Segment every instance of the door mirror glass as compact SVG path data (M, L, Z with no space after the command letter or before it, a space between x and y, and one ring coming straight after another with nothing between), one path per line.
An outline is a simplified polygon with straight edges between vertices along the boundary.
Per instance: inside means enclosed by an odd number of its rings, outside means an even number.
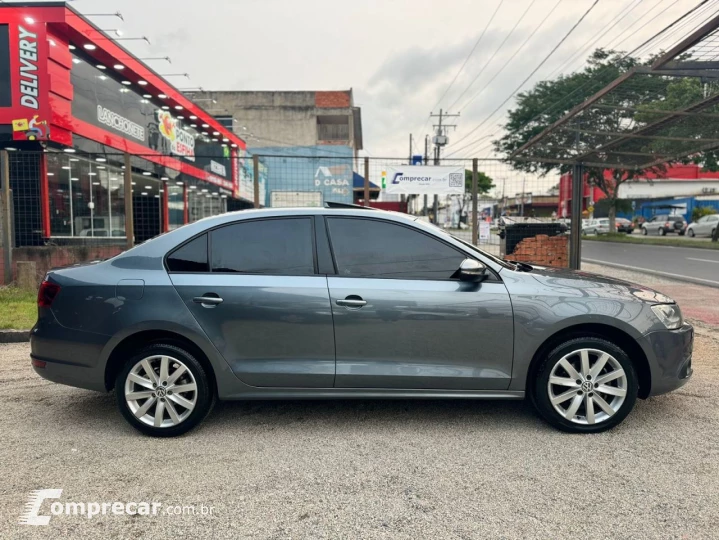
M480 282L488 278L486 266L480 262L474 259L467 258L460 264L459 274L460 280L465 281Z

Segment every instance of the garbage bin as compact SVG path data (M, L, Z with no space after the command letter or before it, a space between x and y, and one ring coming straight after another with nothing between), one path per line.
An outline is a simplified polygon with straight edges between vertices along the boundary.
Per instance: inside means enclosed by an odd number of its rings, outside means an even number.
M500 241L500 252L502 257L510 257L519 243L526 238L532 238L540 235L553 236L558 236L567 232L567 228L564 224L556 222L514 222L512 223L506 223L499 233Z

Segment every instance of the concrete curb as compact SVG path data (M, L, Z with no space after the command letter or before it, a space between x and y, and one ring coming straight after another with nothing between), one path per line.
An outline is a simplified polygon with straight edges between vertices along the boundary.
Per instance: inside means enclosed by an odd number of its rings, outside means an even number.
M697 285L719 288L719 281L705 280L700 278L696 278L674 274L670 273L631 266L592 259L582 258L582 262L600 265L624 270L628 270L665 278L683 282L691 283Z
M24 343L29 341L30 337L30 330L0 330L0 343Z

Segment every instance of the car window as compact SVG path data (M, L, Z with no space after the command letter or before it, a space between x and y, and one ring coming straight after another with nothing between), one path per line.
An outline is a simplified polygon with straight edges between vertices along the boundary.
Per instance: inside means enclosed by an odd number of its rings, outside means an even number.
M708 221L714 222L715 221L719 221L719 215L710 215L712 216L708 216Z
M172 272L209 272L207 248L207 234L204 234L183 245L168 256L167 261L168 269Z
M683 221L683 217L681 216L669 216L668 220L673 221Z
M462 261L467 258L464 253L426 234L408 227L388 222L358 218L328 218L329 231L339 276L405 279L427 279L442 280L451 278L457 271Z
M310 218L284 218L247 221L237 223L216 229L210 232L211 252L211 268L213 272L230 272L289 275L309 275L315 273L312 222Z

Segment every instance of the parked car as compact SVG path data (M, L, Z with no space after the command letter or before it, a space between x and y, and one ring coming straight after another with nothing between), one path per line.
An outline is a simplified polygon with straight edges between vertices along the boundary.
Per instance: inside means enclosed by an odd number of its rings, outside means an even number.
M618 233L623 233L632 234L635 228L634 223L630 220L623 218L615 218L616 229Z
M588 221L587 225L583 228L583 234L592 234L596 235L603 234L610 232L609 227L609 218L599 218L597 219L593 219Z
M719 214L714 214L712 215L707 215L702 217L696 222L689 224L686 233L691 237L707 235L712 237L719 222Z
M31 363L37 373L48 380L102 392L114 390L119 410L132 426L150 436L177 436L200 424L217 400L361 398L427 398L530 399L542 417L562 431L589 433L606 430L620 423L634 407L636 399L662 394L682 386L692 374L693 331L672 299L644 287L611 278L502 260L412 216L371 209L325 208L247 210L207 218L166 233L105 261L48 272L38 293L38 319L31 333ZM43 415L62 415L64 409L48 408Z
M683 217L679 215L656 215L641 225L642 235L647 235L650 233L656 233L662 237L668 233L676 233L681 236L685 234L687 224Z

